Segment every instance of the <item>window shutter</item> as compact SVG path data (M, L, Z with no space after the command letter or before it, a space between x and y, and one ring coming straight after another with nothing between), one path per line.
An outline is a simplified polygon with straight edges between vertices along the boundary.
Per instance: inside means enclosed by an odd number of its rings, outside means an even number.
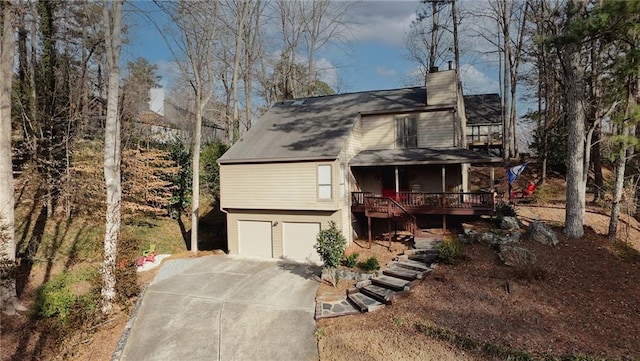
M396 148L404 148L405 146L405 131L404 122L405 118L403 117L397 117L396 120Z
M417 116L413 116L406 118L407 123L407 134L406 147L409 148L417 148Z

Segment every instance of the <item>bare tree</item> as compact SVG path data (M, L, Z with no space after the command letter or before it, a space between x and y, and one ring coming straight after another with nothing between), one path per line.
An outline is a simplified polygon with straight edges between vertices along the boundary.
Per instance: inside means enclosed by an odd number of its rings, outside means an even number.
M164 9L172 18L179 31L179 35L174 44L185 58L185 62L179 62L182 71L187 77L194 94L195 124L193 133L192 164L193 169L192 180L191 244L191 251L196 255L198 251L198 232L200 189L200 156L202 120L205 109L213 94L214 88L215 72L216 38L217 26L216 21L218 17L219 6L218 2L204 1L180 1L169 5L165 5Z
M121 35L121 28L123 0L113 0L109 3L105 3L103 9L104 32L107 61L108 84L107 93L107 111L105 125L104 172L106 186L107 200L104 247L104 258L102 270L102 312L106 314L111 312L116 293L115 288L116 283L115 270L117 251L117 247L121 223L121 200L122 196L121 175L121 140L120 136L121 122L119 111L119 96L120 72L119 65L122 40Z
M11 98L15 45L15 34L13 24L15 8L9 1L2 1L2 39L0 43L0 311L10 315L27 309L20 302L17 296L14 269L15 271L15 256L16 250L15 239L14 192L11 139L12 132L11 109Z
M453 41L451 29L452 16L450 16L448 4L450 0L423 0L425 8L418 12L416 18L412 23L406 38L405 43L408 51L409 59L417 63L420 71L420 81L424 82L426 78L426 74L441 63L445 61L445 57L453 47Z

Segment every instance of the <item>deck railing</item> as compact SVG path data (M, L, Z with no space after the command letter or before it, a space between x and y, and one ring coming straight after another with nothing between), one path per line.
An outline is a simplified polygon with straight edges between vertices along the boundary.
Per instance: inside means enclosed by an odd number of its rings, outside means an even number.
M398 192L397 197L398 203L407 208L435 207L450 208L489 208L493 209L494 205L494 197L492 193L486 192L456 192L438 193L416 192Z
M371 196L375 196L373 192L352 192L352 205L364 205L365 201L365 197Z
M447 192L443 193L431 192L398 192L395 198L395 202L404 209L414 210L423 208L458 209L472 209L476 208L483 209L493 209L495 205L493 193L487 192ZM386 212L388 205L386 200L391 198L381 197L374 197L372 192L352 192L352 206L363 206L367 209L378 212ZM368 203L366 199L370 199Z
M391 198L385 197L366 196L364 199L365 212L369 217L369 214L376 214L380 215L382 214L386 215L385 218L400 220L400 227L414 235L417 228L416 217L412 214L400 204Z

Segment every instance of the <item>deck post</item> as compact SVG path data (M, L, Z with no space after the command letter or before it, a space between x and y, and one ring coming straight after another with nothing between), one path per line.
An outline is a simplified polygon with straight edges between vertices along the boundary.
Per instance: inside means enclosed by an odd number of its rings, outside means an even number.
M493 166L490 169L490 191L492 192L494 191L495 183L495 170Z
M371 249L372 241L372 230L371 221L371 217L368 216L367 218L368 222L368 233L369 249Z
M391 222L392 222L391 218L388 218L388 228L389 246L389 250L391 249L392 237L393 237L391 231Z
M442 222L443 224L443 236L446 231L446 214L443 214Z

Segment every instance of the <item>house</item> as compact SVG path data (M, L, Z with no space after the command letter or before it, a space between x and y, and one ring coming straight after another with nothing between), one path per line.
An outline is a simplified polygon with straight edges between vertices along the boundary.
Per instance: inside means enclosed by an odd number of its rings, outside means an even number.
M156 142L165 143L177 139L181 139L187 141L193 139L192 134L195 121L195 114L181 107L166 99L162 88L154 88L150 90L149 109L143 110L137 116L132 123L132 133L144 138L150 139ZM224 128L219 125L215 122L207 117L203 117L201 133L201 142L208 143L217 140L222 140L224 136Z
M188 142L193 138L192 134L195 121L195 114L167 100L163 88L152 88L149 92L149 105L142 104L132 112L136 114L131 123L124 126L131 126L126 132L141 138L160 143L166 143L178 138ZM103 135L106 115L106 99L99 97L93 97L89 103L88 133L94 135ZM216 122L205 116L202 123L201 136L202 143L208 143L218 140L223 140L225 136L225 129Z
M481 94L479 95L464 95L464 101L467 119L467 142L469 149L482 150L497 154L502 154L502 108L500 94Z
M419 231L419 216L445 221L447 216L457 214L489 214L493 212L493 193L469 192L467 170L470 164L500 164L501 159L467 149L464 103L453 71L429 73L425 87L362 92L283 101L276 104L235 144L219 160L220 168L221 208L227 215L228 250L232 254L265 258L288 258L296 260L319 260L313 248L317 233L333 220L350 243L356 237L364 237L366 228L370 238L374 223L398 227L417 235Z

